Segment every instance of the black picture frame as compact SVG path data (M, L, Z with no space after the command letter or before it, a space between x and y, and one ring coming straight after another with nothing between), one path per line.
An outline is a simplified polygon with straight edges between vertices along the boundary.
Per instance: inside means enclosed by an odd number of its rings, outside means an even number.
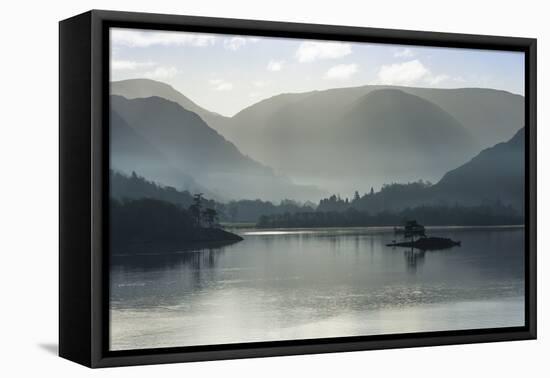
M537 334L536 259L536 39L321 25L138 13L93 10L62 21L59 25L59 96L60 158L59 299L59 356L90 367L101 367L273 356L456 344L535 339ZM120 351L108 351L108 226L109 150L108 146L109 72L109 49L108 29L113 26L135 28L331 40L515 51L525 52L525 124L526 128L525 207L526 230L525 247L525 326L521 327L336 338L185 347Z

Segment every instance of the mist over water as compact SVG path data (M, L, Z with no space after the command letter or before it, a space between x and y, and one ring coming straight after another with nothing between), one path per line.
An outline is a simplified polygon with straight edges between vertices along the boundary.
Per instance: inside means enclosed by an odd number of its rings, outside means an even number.
M111 349L115 350L345 336L519 326L524 325L524 227L462 228L441 227L428 230L430 235L462 240L462 246L444 250L425 252L384 246L396 238L391 228L365 228L286 230L233 230L245 238L242 242L224 247L186 251L175 254L123 257L113 256L111 274Z

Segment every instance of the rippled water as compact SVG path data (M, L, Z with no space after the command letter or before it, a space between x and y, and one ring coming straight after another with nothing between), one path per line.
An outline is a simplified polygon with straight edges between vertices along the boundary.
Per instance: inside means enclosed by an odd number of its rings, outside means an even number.
M430 235L447 237L462 241L462 246L445 250L424 252L402 248L392 248L384 246L396 238L391 228L361 228L294 230L240 230L243 241L229 246L167 254L133 257L113 257L111 272L111 350L330 337L517 326L524 325L524 228L495 227L491 228L437 228L428 230Z

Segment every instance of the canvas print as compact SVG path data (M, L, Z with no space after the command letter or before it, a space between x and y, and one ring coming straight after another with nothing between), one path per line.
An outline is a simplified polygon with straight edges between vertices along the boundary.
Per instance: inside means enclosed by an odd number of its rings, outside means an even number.
M519 327L525 326L525 75L525 54L519 52L164 31L110 28L109 349L114 351L258 342Z

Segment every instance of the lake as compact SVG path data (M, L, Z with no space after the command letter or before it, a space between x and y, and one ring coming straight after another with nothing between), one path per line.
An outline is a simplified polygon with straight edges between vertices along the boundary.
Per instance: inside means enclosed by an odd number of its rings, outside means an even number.
M384 246L398 237L391 228L342 228L295 230L270 230L242 229L230 230L243 236L244 240L228 246L166 254L138 256L116 256L112 258L110 281L110 349L116 350L299 339L518 326L524 326L524 227L439 227L426 229L430 236L448 237L462 242L461 247L427 252Z

